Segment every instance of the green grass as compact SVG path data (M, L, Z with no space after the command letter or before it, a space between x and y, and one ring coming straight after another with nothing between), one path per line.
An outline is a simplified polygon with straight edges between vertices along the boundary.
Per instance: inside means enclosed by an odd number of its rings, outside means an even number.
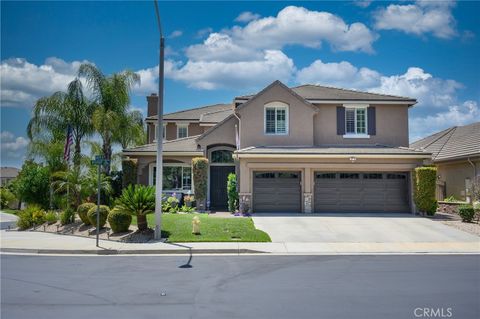
M271 240L268 234L255 228L254 224L251 218L244 217L228 218L212 217L202 214L162 214L162 233L167 237L169 242L270 242ZM198 216L201 222L200 226L201 234L197 235L192 234L192 217ZM155 222L155 215L150 213L147 217L149 227L154 228ZM136 225L136 216L132 217L132 225Z
M6 213L14 215L18 215L19 212L20 214L21 210L11 209L2 209L1 211L4 213Z

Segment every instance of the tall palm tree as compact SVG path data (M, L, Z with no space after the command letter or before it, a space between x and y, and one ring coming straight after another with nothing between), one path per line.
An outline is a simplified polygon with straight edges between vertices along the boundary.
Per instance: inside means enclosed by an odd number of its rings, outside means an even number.
M56 142L65 138L65 133L69 125L71 126L74 143L74 165L79 167L81 154L81 143L83 138L93 133L93 123L91 117L92 112L95 108L95 104L90 101L84 96L82 82L77 78L69 83L66 92L56 92L50 96L41 98L36 103L33 109L33 114L27 128L28 137L33 141L38 138L49 138Z
M120 144L122 148L122 150L131 147L144 144L146 143L146 131L144 125L142 112L135 110L126 113L125 116L121 117L118 123L120 129L117 129L114 134L114 140Z
M112 145L115 141L115 132L120 129L126 129L119 126L121 119L127 115L130 102L130 98L129 94L132 86L140 82L140 78L138 74L128 70L108 76L105 76L96 66L86 63L80 66L78 73L79 77L85 77L93 93L98 106L93 115L93 121L95 129L100 135L103 143L102 148L103 154L106 160L111 160L112 154ZM111 170L108 164L104 171L108 174Z

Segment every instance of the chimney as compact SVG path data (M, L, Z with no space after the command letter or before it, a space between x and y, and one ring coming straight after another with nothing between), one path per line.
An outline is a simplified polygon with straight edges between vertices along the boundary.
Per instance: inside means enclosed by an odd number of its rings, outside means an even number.
M156 93L153 93L149 96L147 96L148 107L147 110L147 116L150 116L157 115L158 96L157 95Z

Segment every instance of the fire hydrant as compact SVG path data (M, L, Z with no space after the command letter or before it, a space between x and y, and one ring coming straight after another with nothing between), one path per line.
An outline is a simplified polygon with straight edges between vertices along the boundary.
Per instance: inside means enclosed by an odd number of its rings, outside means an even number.
M192 220L192 234L200 235L200 220L198 216L194 216Z

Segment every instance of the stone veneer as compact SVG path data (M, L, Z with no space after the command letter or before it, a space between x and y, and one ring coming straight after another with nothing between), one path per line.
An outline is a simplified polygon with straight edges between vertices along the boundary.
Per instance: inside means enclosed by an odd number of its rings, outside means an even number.
M313 212L312 205L312 193L304 193L304 213L311 213Z
M460 205L464 205L468 203L466 202L451 202L439 201L438 204L437 212L445 213L450 214L457 214L457 216L459 212L458 209Z
M250 213L252 212L251 199L251 193L239 193L239 212L242 213Z

